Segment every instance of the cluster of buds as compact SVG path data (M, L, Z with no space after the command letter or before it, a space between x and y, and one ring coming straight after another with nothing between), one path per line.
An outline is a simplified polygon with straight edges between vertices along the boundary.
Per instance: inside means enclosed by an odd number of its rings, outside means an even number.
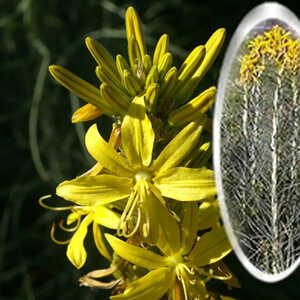
M88 103L73 114L72 122L91 121L104 114L113 118L113 126L109 141L104 141L95 123L87 130L85 141L87 150L97 162L89 171L74 179L62 182L57 188L56 194L72 204L58 209L45 204L45 197L40 199L40 204L49 209L70 211L66 221L59 223L60 228L73 234L70 240L62 242L55 239L55 225L50 232L54 242L68 244L67 257L76 268L80 268L85 264L87 257L84 241L90 225L92 225L95 244L99 252L112 264L109 269L92 271L80 279L81 285L92 287L113 289L111 299L186 299L226 299L207 290L205 283L211 279L223 280L229 286L239 286L237 281L222 260L232 249L220 220L213 172L210 168L211 146L211 121L206 113L213 103L216 91L216 87L211 87L190 99L200 81L214 61L224 41L225 29L218 29L206 43L195 48L178 69L172 65L172 55L169 51L169 37L165 34L159 39L152 58L147 52L140 20L134 9L129 7L126 14L126 27L129 63L120 54L114 60L99 43L90 38L86 39L87 47L97 63L96 74L101 82L100 89L92 85L60 66L50 66L50 73L62 85ZM115 278L110 282L102 282L98 279L111 275ZM105 228L109 228L114 234L105 233Z

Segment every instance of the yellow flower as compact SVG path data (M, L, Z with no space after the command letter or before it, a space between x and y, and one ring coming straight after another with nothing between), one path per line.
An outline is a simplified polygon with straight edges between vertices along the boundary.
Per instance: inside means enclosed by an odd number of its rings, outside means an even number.
M139 300L150 299L154 300L159 299L167 292L173 295L172 299L182 299L180 295L183 295L185 300L190 299L207 299L208 293L206 289L205 282L212 278L224 280L230 280L232 276L228 269L222 271L215 271L213 266L231 251L231 247L226 235L223 227L217 222L213 225L211 230L205 233L200 238L196 235L199 228L197 225L198 219L198 204L194 202L184 203L182 222L180 228L176 222L168 225L168 231L161 233L164 237L156 245L159 250L154 252L144 247L142 248L125 242L107 233L106 237L116 254L128 261L138 266L145 268L150 271L146 275L130 283L122 294L110 297L112 300L127 299L132 299ZM218 216L217 210L215 215Z
M186 59L178 70L173 64L172 55L169 51L169 36L163 33L156 46L152 58L147 52L141 23L138 15L133 8L129 7L126 13L126 33L128 44L128 50L129 64L121 55L117 55L115 61L104 48L104 47L90 37L86 38L86 46L97 63L96 74L101 82L100 89L92 85L60 66L53 65L49 67L50 74L62 85L81 98L89 103L75 112L72 118L72 122L87 121L98 117L103 113L121 120L125 116L132 100L137 96L145 96L146 110L165 121L170 116L169 123L173 126L181 126L205 113L214 101L214 93L206 93L206 98L200 95L190 101L188 105L178 111L181 105L187 102L202 78L206 73L219 53L225 37L225 28L218 29L210 38L205 45L200 45L195 48ZM189 116L186 121L183 116Z
M145 108L144 97L135 97L129 108L128 113L124 118L121 128L122 154L120 154L103 139L98 132L96 125L91 126L86 135L86 145L89 152L104 168L105 174L93 176L83 176L60 184L57 188L57 195L81 205L92 206L107 204L123 199L128 199L122 214L118 230L119 235L131 236L139 229L145 238L149 238L153 242L159 238L159 228L164 221L160 217L161 213L167 215L164 197L182 201L194 201L203 200L216 194L213 172L206 168L194 168L178 167L197 145L206 119L190 123L166 146L155 160L152 156L155 136Z
M292 37L290 32L276 24L273 28L267 31L262 34L258 35L249 42L248 47L249 53L246 54L239 59L241 64L240 71L240 80L242 84L257 83L261 73L266 70L267 64L271 62L276 64L278 69L285 69L295 74L300 70L300 40Z
M73 228L65 227L60 221L59 227L65 231L74 233L71 239L63 242L56 240L54 236L55 227L53 224L51 231L51 237L53 241L59 244L68 244L67 251L67 256L71 263L78 269L82 267L86 261L87 255L84 245L84 240L86 236L89 225L93 224L93 235L96 246L100 253L109 260L111 260L111 256L105 245L103 238L103 233L101 227L102 226L112 229L117 229L120 220L120 216L104 205L99 204L92 206L82 206L74 205L62 207L51 207L43 203L43 201L50 196L46 196L39 199L40 205L48 209L59 211L66 210L70 210L66 223L69 226L75 223L76 224Z

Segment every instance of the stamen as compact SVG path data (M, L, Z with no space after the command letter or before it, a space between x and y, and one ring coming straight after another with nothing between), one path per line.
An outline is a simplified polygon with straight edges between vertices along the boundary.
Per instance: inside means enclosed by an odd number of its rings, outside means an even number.
M69 210L73 208L73 206L57 207L52 207L47 205L43 202L44 200L52 197L52 195L46 195L41 197L40 197L38 201L39 201L40 206L41 206L47 209L57 211L62 211Z
M184 295L184 300L188 300L188 294L186 285L184 280L182 276L181 275L179 279L180 281L183 289Z
M139 208L138 210L138 214L136 223L133 229L134 230L132 230L128 232L129 225L129 221L133 214L137 206L137 205L139 198L137 194L136 189L132 197L129 199L124 211L121 217L120 226L120 232L122 231L123 236L128 238L134 235L138 229L141 221L141 212ZM125 230L123 229L126 228Z
M55 235L55 223L53 223L50 231L50 236L52 241L57 244L61 245L65 245L69 243L71 239L64 241L59 241L55 238L54 233Z
M80 224L80 219L81 221L80 216L78 219L77 217L76 224L76 225L72 227L70 227L68 228L63 225L64 221L64 219L60 220L60 222L58 224L59 227L63 230L67 232L73 232L77 230Z

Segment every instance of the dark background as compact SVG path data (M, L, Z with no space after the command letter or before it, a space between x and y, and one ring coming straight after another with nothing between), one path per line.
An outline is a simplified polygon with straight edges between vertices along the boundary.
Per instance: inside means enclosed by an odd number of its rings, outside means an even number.
M82 0L0 0L0 63L1 79L0 83L1 177L0 244L0 300L31 300L106 299L108 295L97 291L79 287L77 281L80 276L93 269L102 267L104 263L94 249L90 237L85 245L90 249L87 264L82 270L78 271L68 262L65 253L66 247L53 244L49 236L49 229L53 221L59 221L65 214L47 211L38 205L38 197L47 194L54 194L56 185L63 180L72 178L90 167L92 163L86 152L82 141L85 129L89 124L72 125L70 121L72 112L79 106L78 98L73 97L63 88L57 85L48 73L48 64L56 64L63 65L92 83L98 84L94 71L95 63L85 47L84 38L88 35L98 39L114 55L121 53L127 56L124 26L124 14L127 7L132 4L139 13L145 26L146 38L150 54L160 34L169 33L172 50L175 56L175 64L179 64L193 47L205 42L216 28L223 27L227 28L227 38L224 48L214 66L199 86L199 90L217 83L218 75L225 49L236 27L244 15L252 8L261 2L236 0L222 1L212 1L154 0L150 1ZM243 268L232 253L226 260L241 282L242 288L238 290L227 291L222 284L212 284L214 289L234 296L239 299L271 299L275 300L300 299L300 270L295 271L288 279L276 284L263 283L250 276ZM300 11L298 3L282 2L299 15ZM109 130L109 119L102 118L99 122L100 126ZM69 237L65 234L58 234L59 238L64 239ZM54 198L53 204L65 204Z

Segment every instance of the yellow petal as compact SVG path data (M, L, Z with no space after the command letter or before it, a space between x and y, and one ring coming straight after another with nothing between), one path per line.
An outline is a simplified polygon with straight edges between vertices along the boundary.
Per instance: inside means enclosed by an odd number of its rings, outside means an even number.
M93 206L99 204L104 204L112 202L129 196L131 192L131 187L132 183L130 179L122 177L111 175L99 175L97 176L86 176L78 177L72 180L63 182L58 186L56 191L57 195L65 199L76 203L80 205L84 205Z
M189 256L193 263L197 266L202 266L214 263L220 260L229 253L230 253L232 249L223 227L215 227L210 231L201 236Z
M198 203L194 202L188 202L183 204L183 214L182 227L181 225L182 231L182 248L183 254L185 254L189 253L196 239L198 230L197 224L198 222Z
M174 283L175 279L175 275L173 271L169 268L160 268L150 272L143 277L129 284L125 290L123 294L116 295L109 298L112 300L121 300L125 299L132 300L158 300L162 298L162 297Z
M149 250L144 249L125 242L109 234L104 234L107 240L113 249L116 253L118 255L124 259L132 263L145 268L149 270L155 269L167 266L167 262L165 258Z
M199 141L199 140L205 121L204 117L202 119L196 122L192 122L179 132L164 149L160 154L153 164L151 169L158 172L158 174L163 171L177 166L192 152Z
M123 121L121 129L121 133L122 143L123 149L131 165L137 168L141 168L150 164L152 159L152 153L154 141L154 134L151 123L149 119L146 114L145 108L144 97L135 97L129 109L128 113L125 117Z
M91 104L86 104L75 111L72 116L72 123L84 122L96 119L102 115L102 111L98 108L95 106Z
M119 225L120 220L120 216L116 213L114 212L110 209L102 205L99 205L95 207L94 222L100 225L102 225L108 228L115 229L117 229Z
M87 233L87 229L90 223L92 222L93 214L88 214L83 220L80 225L78 229L74 234L68 246L67 251L67 256L68 258L75 267L79 269L80 268L84 265L85 261L86 261L87 255L86 251L84 247L84 240Z
M199 210L199 216L197 220L197 226L198 230L202 230L207 229L214 226L219 221L220 217L219 209L217 200L216 200L212 202L204 202L200 205Z
M153 241L160 250L166 255L171 255L177 253L180 249L180 232L178 224L174 217L171 214L163 203L164 200L162 198L159 191L150 183L145 193L145 198L143 202L145 209L149 215L150 223L151 221L150 230L150 237L153 231L153 229L156 225L158 231L156 237L152 237Z
M146 47L145 45L143 33L142 26L140 19L137 13L134 9L133 7L129 7L126 12L126 29L127 39L129 40L130 37L134 37L136 40L138 44L140 52L142 57L146 54Z
M163 196L171 198L176 200L183 201L192 201L203 200L216 194L216 189L215 185L214 174L211 170L204 168L196 169L180 167L176 167L159 173L159 175L153 179L155 186L159 189Z
M90 154L101 164L105 167L110 170L114 173L120 176L128 176L128 177L132 175L131 167L127 163L126 159L119 155L112 146L107 143L101 136L98 131L96 123L89 128L86 134L85 140L86 146Z
M110 261L112 260L112 258L107 248L103 238L103 234L101 231L100 227L94 221L93 226L93 233L95 244L100 254Z
M75 75L71 72L64 68L60 66L53 65L48 68L51 74L59 83L79 97L91 104L95 105L97 107L105 109L107 113L108 109L105 105L104 101L100 95L100 90L89 83Z

